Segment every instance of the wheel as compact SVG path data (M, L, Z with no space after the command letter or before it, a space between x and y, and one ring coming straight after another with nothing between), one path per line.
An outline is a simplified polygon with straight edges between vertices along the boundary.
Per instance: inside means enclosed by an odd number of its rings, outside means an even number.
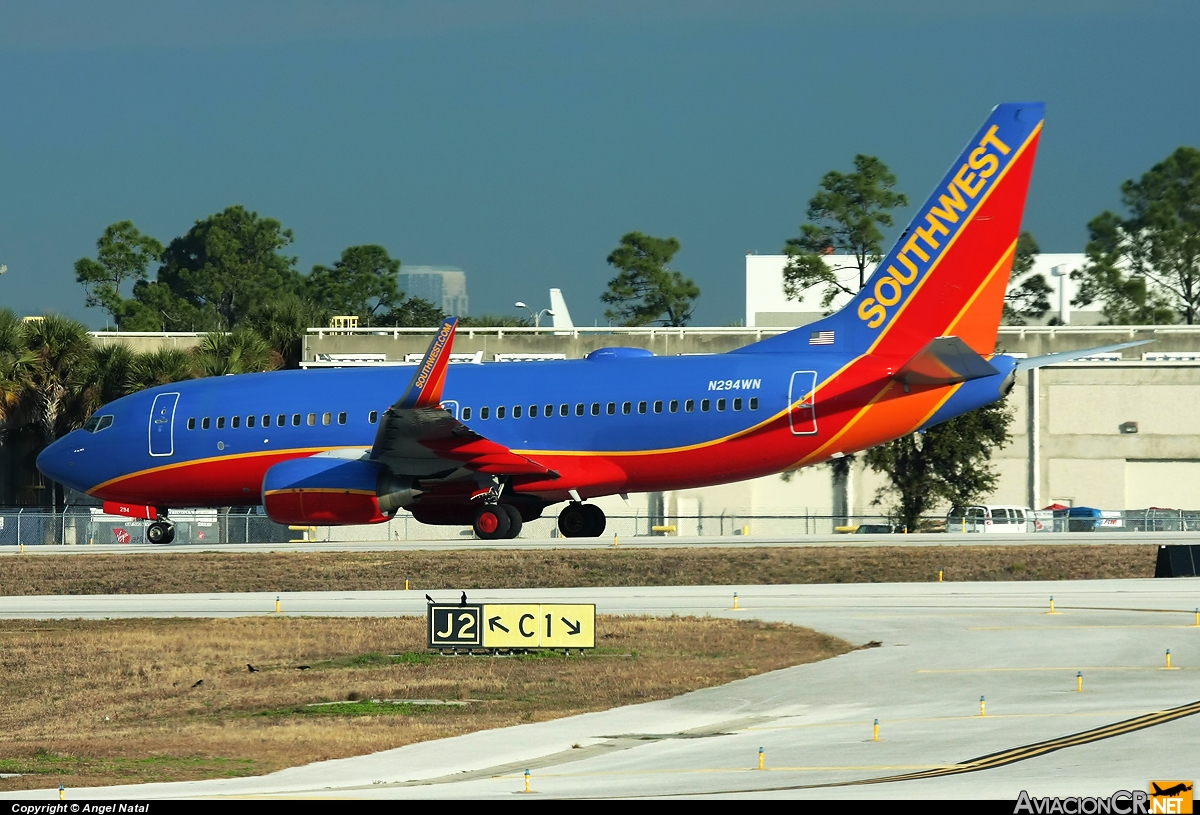
M147 538L150 543L155 544L166 544L171 542L174 537L174 529L171 524L164 522L156 522L149 525L147 532Z
M586 509L587 505L580 503L572 502L559 513L558 524L560 533L565 537L571 538L587 536L589 524L588 513Z
M606 517L603 511L597 506L589 504L584 504L582 508L587 519L587 530L584 535L590 537L598 537L603 534L606 526Z
M501 504L499 507L506 511L509 517L510 523L508 530L504 537L508 539L514 539L518 537L522 529L523 523L523 519L519 510L514 506L510 504Z
M510 517L507 511L498 505L484 505L476 513L473 525L473 530L478 538L486 540L499 539L505 537L511 525Z

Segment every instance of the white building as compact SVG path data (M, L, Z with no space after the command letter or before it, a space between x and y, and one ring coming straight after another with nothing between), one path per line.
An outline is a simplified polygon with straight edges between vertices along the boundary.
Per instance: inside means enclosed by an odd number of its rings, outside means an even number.
M448 315L469 316L466 276L464 271L455 267L409 266L402 268L398 280L400 288L407 296L421 298L432 303Z
M812 322L848 303L851 298L849 294L840 293L826 310L820 306L825 287L818 286L808 290L800 300L787 300L783 287L783 272L788 259L786 255L765 255L747 254L746 259L746 327L794 327ZM1102 321L1101 306L1098 302L1080 308L1069 305L1077 292L1077 283L1069 278L1071 271L1081 268L1085 262L1085 255L1078 253L1038 254L1028 276L1041 274L1053 290L1050 296L1051 310L1041 319L1030 323L1073 325L1097 325ZM837 269L838 279L849 289L858 290L858 271L854 257L847 255L830 255L825 258L831 268ZM875 270L872 264L867 270L867 278ZM1022 281L1016 278L1011 284L1018 284Z

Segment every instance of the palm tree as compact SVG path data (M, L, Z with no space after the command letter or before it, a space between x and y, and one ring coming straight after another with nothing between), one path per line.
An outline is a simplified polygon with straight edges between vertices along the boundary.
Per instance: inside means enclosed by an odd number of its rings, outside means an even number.
M269 344L253 329L240 327L229 333L216 332L207 334L193 351L194 368L199 376L216 376L273 370L278 367L278 362Z
M302 343L308 327L325 323L324 317L314 305L294 293L286 292L258 306L248 317L247 324L268 342L277 358L275 368L298 368L302 353Z
M72 401L72 411L83 421L102 406L132 392L131 373L136 356L127 345L115 344L98 347L71 370L68 379L68 387Z
M84 324L59 315L49 314L25 324L26 343L33 357L30 366L32 393L31 421L40 428L43 444L48 445L60 436L81 425L84 419L77 410L72 410L72 370L82 364L86 364L94 348L93 342Z
M30 367L34 358L26 344L24 327L21 320L10 308L0 308L0 445L5 443L8 432L23 424L28 414L33 393Z
M194 377L193 358L187 352L174 348L163 348L153 352L135 355L130 366L127 385L129 393L155 386L169 384Z

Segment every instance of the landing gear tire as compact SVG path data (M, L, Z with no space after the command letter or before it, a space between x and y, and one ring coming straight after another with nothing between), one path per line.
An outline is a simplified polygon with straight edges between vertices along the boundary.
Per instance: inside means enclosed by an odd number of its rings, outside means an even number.
M500 508L506 511L509 517L510 525L507 532L504 537L508 539L514 539L518 537L522 529L523 523L523 519L519 510L514 506L510 504L500 504Z
M606 520L603 512L598 506L572 502L560 512L558 521L560 533L565 537L596 537L602 534L606 525Z
M473 530L478 539L491 540L505 538L511 526L511 519L507 510L502 505L484 505L476 513L473 523Z
M168 544L173 541L175 532L173 525L165 522L156 522L151 524L147 529L147 538L150 543L155 544Z

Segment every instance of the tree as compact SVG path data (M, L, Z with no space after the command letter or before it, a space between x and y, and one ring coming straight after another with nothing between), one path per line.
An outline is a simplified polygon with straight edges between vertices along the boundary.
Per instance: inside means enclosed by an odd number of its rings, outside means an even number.
M29 367L29 384L32 396L30 414L31 423L39 429L43 445L48 445L61 435L81 425L84 419L73 407L73 369L86 362L93 346L86 327L82 323L54 314L48 314L26 325L26 343L32 358Z
M102 406L136 390L131 375L136 354L127 346L122 344L113 344L93 348L90 353L84 355L70 371L68 377L68 390L73 401L72 411L82 422Z
M120 331L126 310L121 289L126 281L133 283L146 280L148 266L157 260L164 250L162 244L151 236L142 234L129 219L109 225L97 242L97 260L82 258L75 263L76 279L85 287L87 307L102 307L109 312Z
M891 210L909 205L905 194L893 190L897 182L896 177L878 157L857 154L854 159L854 171L846 175L835 170L825 173L818 190L809 203L806 215L809 221L800 226L801 235L786 240L784 252L789 257L784 272L784 293L790 299L800 299L804 291L818 285L824 286L821 308L827 308L840 293L853 294L865 284L867 267L881 262L883 234L880 228L895 225ZM835 253L852 255L854 259L853 265L829 266L824 257ZM852 268L858 269L858 287L847 286L839 280L838 272Z
M1030 232L1022 231L1018 238L1010 281L1003 308L1002 322L1007 325L1026 325L1028 319L1040 319L1050 308L1049 296L1053 291L1043 274L1025 276L1031 271L1040 248ZM1011 285L1013 280L1022 280L1018 285Z
M298 369L302 354L303 339L310 326L322 324L327 320L327 313L322 313L314 303L294 293L286 292L259 304L246 320L246 324L265 340L274 353L273 368Z
M378 319L378 325L384 326L407 327L436 327L448 316L438 307L425 299L414 297L404 297L402 301ZM464 318L459 322L463 325L474 325L478 323L467 322L469 318Z
M397 283L401 262L390 257L386 249L378 245L363 245L346 248L332 267L314 266L304 285L309 299L319 309L333 315L357 315L363 324L370 325L378 315L388 313L401 299Z
M505 315L483 314L478 316L462 318L459 324L465 327L533 327L533 321L531 317L518 315Z
M195 373L201 377L268 371L276 368L276 360L269 344L257 332L247 327L237 327L231 333L217 332L207 334L193 351L193 360Z
M156 351L135 355L130 366L128 386L131 393L150 387L169 384L195 377L192 355L176 348L162 348Z
M1137 181L1130 179L1121 184L1122 202L1129 215L1126 219L1108 210L1088 223L1087 263L1071 275L1081 283L1073 305L1085 305L1100 300L1106 320L1113 324L1154 324L1180 321L1193 325L1200 314L1200 149L1181 146L1162 162L1154 166Z
M634 231L623 236L619 246L607 257L607 262L621 271L609 283L609 290L600 296L603 302L614 307L605 311L606 318L628 326L646 325L657 322L672 326L685 326L690 318L700 291L693 281L683 277L682 272L666 268L681 246L676 238L660 239Z
M35 358L27 345L24 325L21 320L10 308L0 308L0 444L4 443L9 431L22 425L31 408L33 393L30 367Z
M227 330L235 326L261 302L284 291L295 291L301 284L301 278L294 268L296 259L279 253L293 241L293 233L274 219L262 218L238 204L197 222L186 235L173 239L163 253L157 282L165 284L174 296L185 302L202 315L213 314L220 328ZM185 310L177 314L173 304L159 296L153 300L147 297L151 287L145 287L137 298L166 305L167 319L186 320L190 315Z
M956 506L976 503L995 489L999 477L990 464L992 452L1010 440L1008 428L1012 418L1011 412L1002 401L964 414L920 432L914 433L870 449L864 454L867 465L876 471L887 475L890 483L879 489L873 503L880 505L890 500L889 513L910 531L918 531L920 519L944 501Z

